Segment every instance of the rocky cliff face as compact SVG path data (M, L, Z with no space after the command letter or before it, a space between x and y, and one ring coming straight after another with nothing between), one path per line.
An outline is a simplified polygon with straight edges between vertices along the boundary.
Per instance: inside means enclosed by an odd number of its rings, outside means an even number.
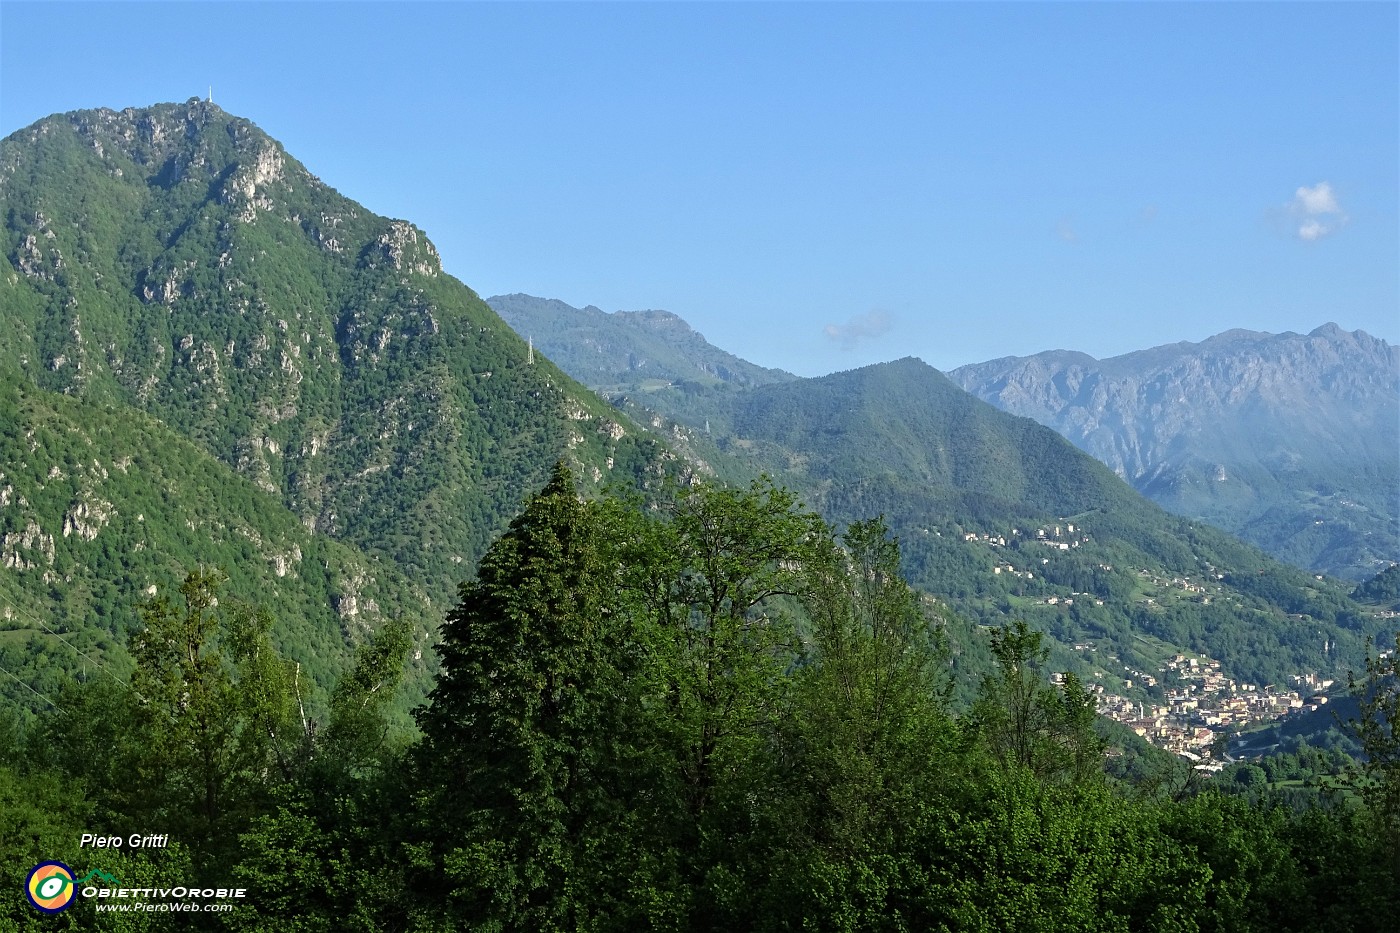
M949 373L965 389L1005 410L1047 424L1114 469L1138 489L1171 510L1212 521L1297 564L1359 579L1400 557L1397 492L1400 488L1400 349L1362 332L1347 332L1330 323L1306 335L1230 331L1196 344L1164 346L1101 361L1083 354L1058 351L967 366Z

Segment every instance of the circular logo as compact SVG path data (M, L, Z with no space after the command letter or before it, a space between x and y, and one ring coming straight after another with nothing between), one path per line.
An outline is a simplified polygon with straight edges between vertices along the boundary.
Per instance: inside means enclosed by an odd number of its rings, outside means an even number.
M30 871L26 883L26 893L31 904L40 911L51 914L60 912L72 905L75 893L74 875L71 869L63 863L55 861L39 863Z

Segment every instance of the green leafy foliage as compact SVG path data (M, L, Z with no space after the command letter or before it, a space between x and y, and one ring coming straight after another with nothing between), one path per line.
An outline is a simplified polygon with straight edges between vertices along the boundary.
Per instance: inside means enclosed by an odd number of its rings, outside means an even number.
M1387 605L1393 607L1400 606L1400 564L1393 564L1356 587L1352 595L1359 600Z
M1041 646L1041 634L1030 630L1022 620L991 633L991 648L999 670L983 680L980 698L971 711L971 722L982 735L1003 771L1026 770L1042 781L1065 778L1085 780L1101 771L1103 744L1094 731L1095 701L1073 673L1064 673L1058 689L1046 687L1043 666L1049 655Z
M1350 686L1360 705L1359 717L1351 723L1364 755L1358 782L1360 790L1385 835L1394 840L1400 839L1400 728L1396 728L1400 721L1400 635L1396 635L1394 646L1375 656L1367 655L1364 678L1358 681L1353 677ZM1400 846L1391 851L1391 871L1396 883L1400 883Z
M445 668L471 674L456 681L458 713L436 726L451 694L442 691L424 715L425 740L415 780L445 773L459 780L424 797L427 850L439 849L450 890L417 920L492 929L711 929L1322 930L1339 921L1365 930L1385 876L1374 871L1345 881L1355 900L1344 908L1326 893L1345 856L1375 864L1386 842L1371 826L1360 830L1346 810L1266 810L1241 798L1120 794L1101 775L1101 750L1085 691L1070 677L1057 689L1043 682L1040 635L1023 624L994 633L991 650L1001 668L972 712L957 721L946 704L944 624L898 576L899 551L881 522L857 523L838 543L785 495L761 483L745 491L697 487L659 506L580 503L559 475L483 563L480 590L465 590ZM564 705L548 716L540 692L558 662L549 631L589 633L578 611L589 607L599 628L620 624L630 635L598 646L578 684L610 682L622 702L610 716L613 729L569 728ZM565 793L582 748L559 740L564 734L628 768L593 770L586 792ZM464 820L447 800L493 800L496 819ZM598 877L586 854L608 852L609 875ZM530 632L540 652L512 648ZM1320 850L1308 840L1312 831L1332 849Z
M605 821L619 806L615 760L607 756L608 737L618 730L626 693L620 665L609 657L631 643L615 603L616 575L606 562L594 506L578 501L570 471L559 463L550 482L487 553L474 581L462 586L461 603L448 618L441 649L443 673L418 721L426 737L419 760L440 790L429 805L434 835L443 840L443 870L453 881L468 925L488 916L509 928L545 929L576 925L569 893L575 876L602 879L605 869L578 840L583 825Z

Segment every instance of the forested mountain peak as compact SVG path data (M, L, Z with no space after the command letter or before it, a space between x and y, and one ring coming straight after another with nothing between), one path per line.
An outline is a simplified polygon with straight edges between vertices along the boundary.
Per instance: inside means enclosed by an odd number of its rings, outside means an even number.
M729 423L737 436L759 438L800 454L801 471L821 476L836 485L888 474L902 486L919 486L921 496L977 498L994 511L1036 509L1048 514L1070 514L1092 508L1145 506L1096 462L1076 451L1058 435L1023 418L1010 418L956 386L948 377L918 358L908 357L816 378L758 388L736 398Z
M5 300L0 355L41 388L137 405L188 436L267 491L277 493L307 526L384 551L412 567L428 561L441 572L440 596L446 594L556 457L568 454L590 484L654 457L654 448L629 425L526 346L472 291L442 271L435 247L413 224L376 215L326 186L253 123L196 99L139 109L82 111L48 118L0 142L6 222L1 245L10 270L0 280Z
M250 179L256 185L284 179L288 182L315 180L301 165L290 158L281 145L248 120L229 114L211 102L193 98L182 104L167 103L118 111L102 108L54 115L12 135L9 140L27 145L14 147L0 174L0 185L13 176L24 162L25 151L47 154L61 149L64 132L69 130L106 165L112 177L122 179L130 174L166 189L191 180L222 182L215 193L229 198ZM250 171L238 179L228 170L231 165L247 166Z
M227 113L211 102L193 98L183 104L159 104L145 108L84 110L50 117L6 138L0 166L0 193L18 199L17 229L37 240L17 253L21 270L31 277L42 272L44 259L62 266L62 251L47 255L37 239L54 240L53 213L44 213L42 200L55 208L71 206L47 192L48 197L31 201L32 186L61 164L79 173L85 183L69 194L96 208L98 192L89 189L101 174L108 192L143 185L171 196L161 207L177 222L166 231L167 247L184 235L191 217L170 208L192 209L203 218L233 224L254 224L261 214L278 213L329 253L342 253L344 237L337 236L337 228L366 212L328 187L253 122ZM435 249L417 229L403 221L390 221L370 251L355 258L367 263L383 261L433 277L442 271ZM142 283L139 290L144 300L172 301L183 281L177 276ZM84 226L99 218L90 213L79 214ZM232 209L224 212L210 210L216 206Z

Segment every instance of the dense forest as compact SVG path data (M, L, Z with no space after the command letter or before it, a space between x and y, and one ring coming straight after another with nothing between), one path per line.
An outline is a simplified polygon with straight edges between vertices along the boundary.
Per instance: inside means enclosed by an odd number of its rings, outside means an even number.
M41 714L0 734L0 861L12 892L35 863L60 859L105 887L244 889L229 912L184 914L107 911L122 898L78 897L70 909L44 918L23 900L6 899L0 928L95 930L1221 930L1382 930L1391 919L1400 870L1400 745L1390 725L1400 713L1395 654L1375 653L1355 683L1362 765L1337 752L1329 764L1302 750L1267 774L1253 765L1210 783L1146 757L1125 762L1096 730L1093 699L1072 673L1051 684L1041 633L1019 620L982 632L995 664L966 707L950 702L949 611L911 589L900 575L900 547L880 519L854 523L841 535L768 480L743 488L690 484L651 496L582 498L563 464L483 557L444 624L437 684L416 714L418 733L395 728L387 716L411 645L406 625L388 623L363 645L330 694L320 697L268 638L275 620L265 608L222 595L221 573L198 567L175 593L145 601L129 644L131 673L91 676L60 691ZM1290 802L1260 785L1316 768L1340 774L1330 791ZM168 834L164 848L81 848L81 835Z

